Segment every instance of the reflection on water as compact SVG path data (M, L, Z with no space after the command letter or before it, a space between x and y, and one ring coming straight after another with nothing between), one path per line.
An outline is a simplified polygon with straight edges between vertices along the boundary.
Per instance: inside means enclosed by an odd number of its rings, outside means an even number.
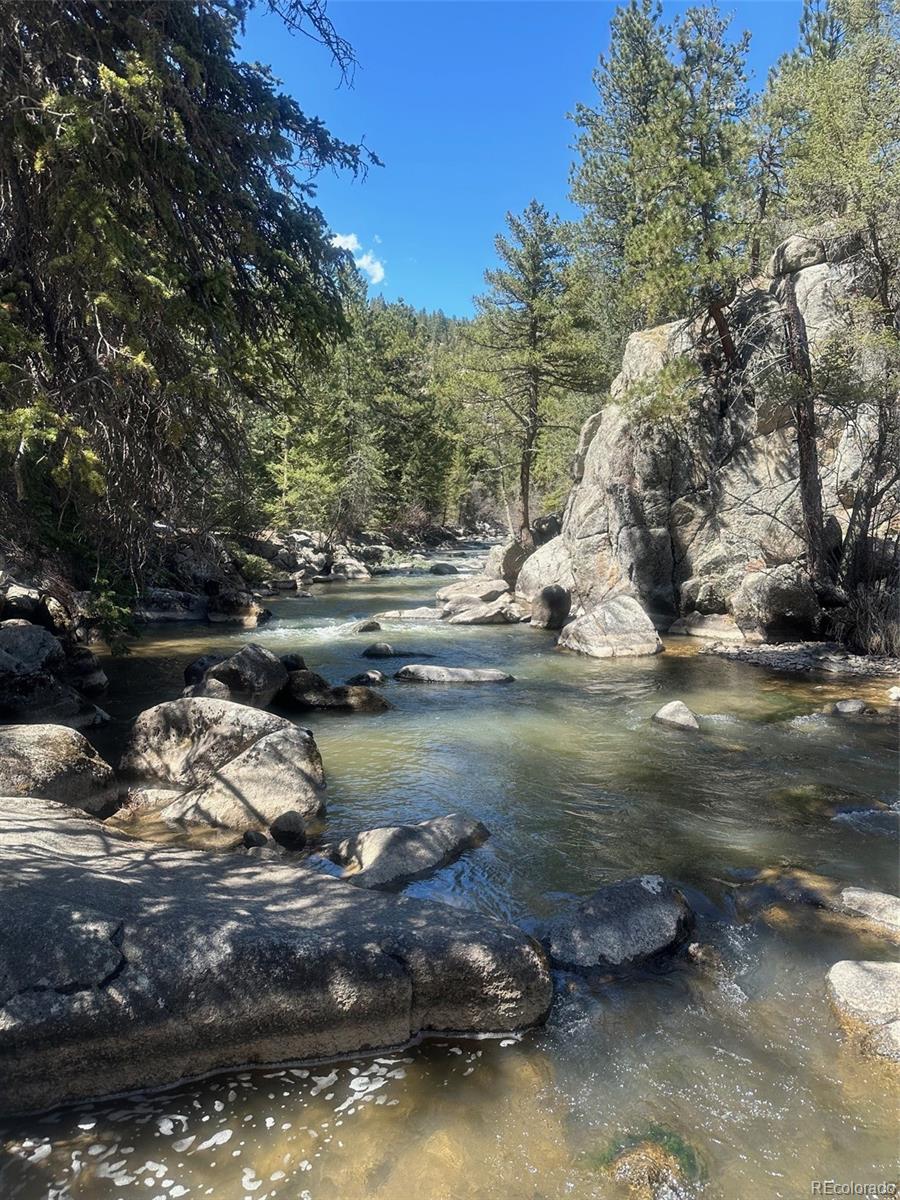
M0 1168L0 1196L17 1200L198 1197L303 1200L486 1200L614 1197L626 1194L601 1166L610 1148L658 1129L690 1147L703 1171L694 1191L717 1200L809 1196L811 1179L894 1180L896 1094L886 1069L862 1062L842 1041L824 995L824 973L838 958L886 956L891 948L841 926L801 920L743 926L734 919L733 890L745 871L791 862L861 886L897 890L896 842L833 819L840 807L896 800L897 737L888 724L811 716L829 700L852 693L883 704L887 685L790 678L696 654L696 644L683 639L657 658L598 662L558 653L551 635L521 627L462 627L393 621L377 637L447 665L502 666L518 678L508 688L387 685L395 710L378 716L303 715L317 736L328 774L329 836L368 826L467 810L492 829L489 843L406 893L528 923L603 882L634 872L659 871L681 881L700 914L700 937L717 948L721 968L703 969L685 962L629 980L586 982L565 977L547 1028L517 1039L428 1043L400 1052L329 1064L231 1073L157 1094L99 1104L8 1124ZM273 625L250 633L189 626L152 631L128 658L110 662L112 725L97 740L113 756L130 716L180 692L183 666L194 657L255 640L279 653L299 650L312 668L338 683L361 669L372 634L349 635L335 627L355 617L426 603L445 579L385 578L326 590L310 600L276 600ZM701 716L702 733L686 736L648 723L657 706L678 696ZM207 845L227 853L230 838L215 834Z

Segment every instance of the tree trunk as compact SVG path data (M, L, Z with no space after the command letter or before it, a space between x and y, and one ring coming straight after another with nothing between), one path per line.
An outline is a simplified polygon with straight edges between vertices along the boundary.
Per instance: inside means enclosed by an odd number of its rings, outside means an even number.
M785 335L791 369L799 383L794 409L796 426L799 469L799 484L805 536L808 569L814 584L825 585L828 581L828 571L824 546L824 519L822 503L815 419L813 377L805 323L797 304L793 278L787 275L783 286Z
M712 302L709 307L709 315L715 323L723 353L729 366L733 363L736 357L736 351L730 329L721 304L717 302Z
M541 422L539 402L540 398L540 381L536 370L532 368L528 371L527 390L527 401L528 405L520 463L520 492L521 514L519 533L519 541L527 548L533 547L533 538L531 530L531 520L530 501L532 464L536 451Z

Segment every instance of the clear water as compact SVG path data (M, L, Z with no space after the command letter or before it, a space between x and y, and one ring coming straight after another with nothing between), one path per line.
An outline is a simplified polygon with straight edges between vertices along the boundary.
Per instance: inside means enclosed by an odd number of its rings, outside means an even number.
M513 686L462 688L388 684L395 710L379 716L303 715L319 741L328 776L329 834L463 810L480 818L493 833L489 842L407 893L528 924L608 880L655 870L681 882L700 914L699 940L717 947L722 968L708 971L683 960L626 980L560 978L558 998L546 1028L504 1041L432 1041L406 1050L316 1066L300 1065L233 1072L150 1095L118 1099L6 1124L0 1145L0 1196L3 1200L213 1197L217 1200L499 1200L620 1197L629 1194L597 1164L609 1147L659 1128L690 1145L701 1167L689 1194L723 1200L806 1197L817 1179L874 1183L897 1179L897 1087L889 1068L865 1062L843 1041L823 991L827 968L841 958L891 956L893 947L802 910L785 920L743 922L735 916L735 890L748 871L792 863L856 885L897 891L897 842L831 819L835 800L896 801L897 733L885 724L802 718L841 694L885 700L886 683L814 683L698 655L692 643L674 641L656 658L598 662L556 652L551 634L518 627L464 627L386 622L384 634L345 635L335 626L382 610L428 603L444 579L424 575L321 588L313 600L276 600L274 623L251 633L188 626L152 629L129 657L111 662L108 709L117 721L97 744L113 755L127 717L180 691L183 666L197 655L257 641L279 653L300 650L311 666L335 683L370 665L359 652L376 637L447 664L503 667L517 676ZM655 709L673 697L685 699L704 721L699 736L667 731L648 722Z

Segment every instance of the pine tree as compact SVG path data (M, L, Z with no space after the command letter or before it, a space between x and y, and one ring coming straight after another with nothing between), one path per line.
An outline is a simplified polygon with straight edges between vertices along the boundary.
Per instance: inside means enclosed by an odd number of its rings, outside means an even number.
M472 332L474 370L485 379L485 399L498 403L512 420L517 440L519 520L518 535L523 544L531 544L532 496L533 477L544 433L553 426L567 424L565 407L572 394L591 390L597 385L598 367L585 322L583 297L569 286L570 253L564 241L562 223L534 199L521 216L507 215L508 235L498 235L494 243L501 266L484 272L490 290L476 301L479 314Z

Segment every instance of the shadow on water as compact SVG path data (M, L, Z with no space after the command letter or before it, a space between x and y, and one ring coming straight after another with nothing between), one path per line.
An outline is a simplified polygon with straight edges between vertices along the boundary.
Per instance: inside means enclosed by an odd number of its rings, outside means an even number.
M838 958L880 957L889 951L850 932L804 923L737 925L730 916L735 883L745 871L791 862L855 885L897 890L897 842L832 819L836 807L896 800L897 735L889 725L810 716L828 701L847 693L883 703L885 685L787 677L699 654L690 641L676 641L654 658L597 662L557 652L551 635L523 627L469 627L385 619L382 632L357 635L336 628L355 618L428 603L445 580L424 575L317 589L313 599L274 600L272 624L252 632L182 626L150 631L129 657L109 662L111 728L97 736L100 747L114 757L128 722L142 708L180 694L184 665L201 654L232 651L249 641L305 656L310 667L338 684L370 664L361 653L376 638L449 665L502 667L517 677L508 688L386 684L394 710L378 716L303 714L321 749L328 779L329 836L461 810L481 819L493 834L487 843L404 893L527 923L608 880L655 870L682 882L701 909L700 937L715 943L725 967L714 975L683 963L629 980L559 980L559 997L546 1029L503 1043L441 1040L399 1054L363 1057L325 1066L236 1071L154 1096L87 1106L10 1126L0 1170L0 1195L18 1200L201 1196L341 1200L596 1198L624 1195L593 1163L612 1144L658 1126L689 1142L704 1166L703 1196L723 1200L809 1195L811 1179L893 1180L895 1131L889 1081L844 1043L824 995L824 974ZM674 697L684 699L701 718L700 734L681 734L651 724L652 712Z

